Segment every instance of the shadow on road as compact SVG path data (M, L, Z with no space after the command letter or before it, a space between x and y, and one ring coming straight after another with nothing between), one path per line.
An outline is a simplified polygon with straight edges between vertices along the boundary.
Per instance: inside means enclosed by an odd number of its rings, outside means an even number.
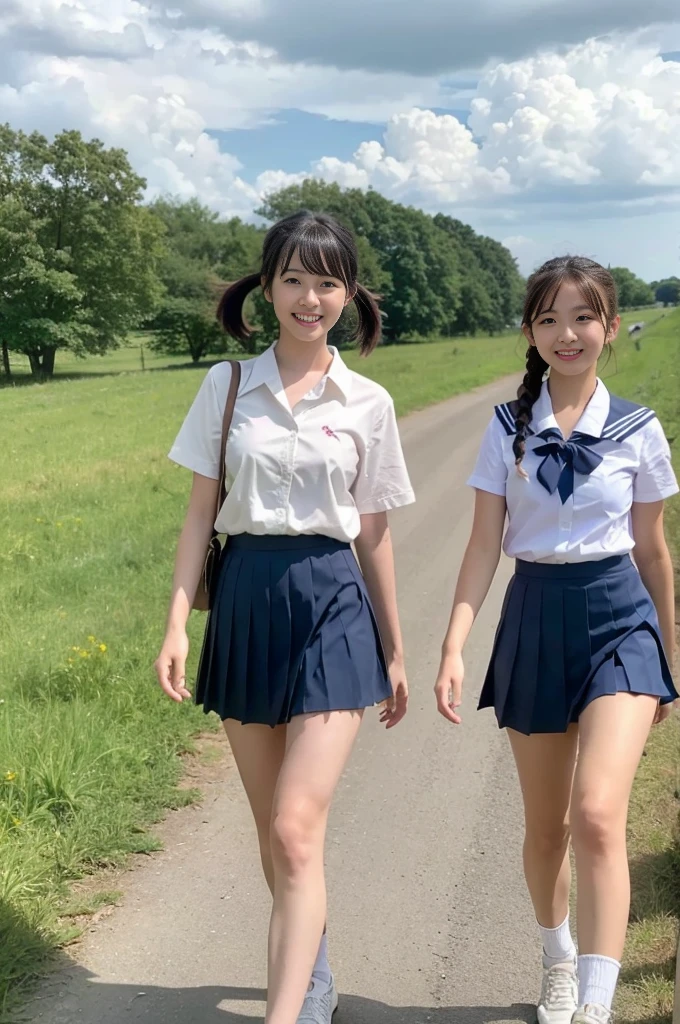
M91 1024L118 1024L122 1022L153 1024L249 1024L263 1017L265 996L263 989L222 986L207 986L192 988L175 988L97 983L85 968L72 966L68 972L69 977L47 983L46 992L30 1004L28 1017L23 1011L17 1019L37 1024L42 1021L52 1024ZM338 1011L334 1018L334 1024L465 1024L497 1024L501 1022L521 1022L534 1024L536 1011L531 1004L515 1004L508 1006L468 1006L446 1005L422 1006L391 1006L383 1002L341 992ZM252 1013L235 1012L229 1005L233 1003L253 1003Z

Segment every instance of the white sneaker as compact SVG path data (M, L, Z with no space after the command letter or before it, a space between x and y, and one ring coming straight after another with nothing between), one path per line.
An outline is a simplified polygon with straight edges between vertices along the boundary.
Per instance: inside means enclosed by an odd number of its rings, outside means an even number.
M540 1000L537 1009L538 1024L571 1024L577 1010L578 998L578 988L576 964L575 960L569 960L544 968ZM605 1022L593 1022L589 1019L585 1019L577 1024L605 1024Z
M572 1024L610 1024L613 1020L613 1012L601 1004L593 1003L579 1006L576 1010L572 1019Z

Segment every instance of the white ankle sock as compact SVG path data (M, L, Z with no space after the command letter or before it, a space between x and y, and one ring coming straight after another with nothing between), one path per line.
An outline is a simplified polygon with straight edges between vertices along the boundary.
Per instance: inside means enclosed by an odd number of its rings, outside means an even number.
M596 1003L611 1009L620 969L620 963L612 958L596 955L579 955L578 960L579 995L579 1006Z
M539 928L543 945L544 959L544 965L547 967L576 957L576 950L570 930L569 914L564 922L556 928L545 928L539 924Z
M321 941L312 973L312 980L316 983L315 987L329 987L331 982L331 969L328 961L327 942L327 936L324 931Z

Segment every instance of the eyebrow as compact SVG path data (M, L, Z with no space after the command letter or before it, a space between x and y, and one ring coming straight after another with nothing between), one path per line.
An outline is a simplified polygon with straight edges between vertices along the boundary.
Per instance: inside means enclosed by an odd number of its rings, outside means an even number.
M592 312L592 307L588 304L584 304L573 307L569 312L576 312L586 310L591 310ZM549 313L555 313L556 311L553 307L539 312L538 316L542 316Z
M298 274L311 273L297 268L289 267L281 272L281 276L284 276L289 273L294 274ZM324 274L312 275L318 277L331 278L335 280L341 280L340 278L336 278L333 274L326 272Z

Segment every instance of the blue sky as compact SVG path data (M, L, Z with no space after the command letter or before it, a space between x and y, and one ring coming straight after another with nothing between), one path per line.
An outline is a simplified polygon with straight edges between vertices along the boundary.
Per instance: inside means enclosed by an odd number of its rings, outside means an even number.
M252 128L241 128L226 132L214 131L210 133L219 141L221 149L236 156L243 168L242 177L253 185L258 176L273 166L288 173L294 173L330 153L342 160L350 160L360 144L382 137L387 124L358 121L339 120L297 109L283 109L274 114L272 123ZM465 124L469 111L465 109L433 108L437 114L452 114Z

